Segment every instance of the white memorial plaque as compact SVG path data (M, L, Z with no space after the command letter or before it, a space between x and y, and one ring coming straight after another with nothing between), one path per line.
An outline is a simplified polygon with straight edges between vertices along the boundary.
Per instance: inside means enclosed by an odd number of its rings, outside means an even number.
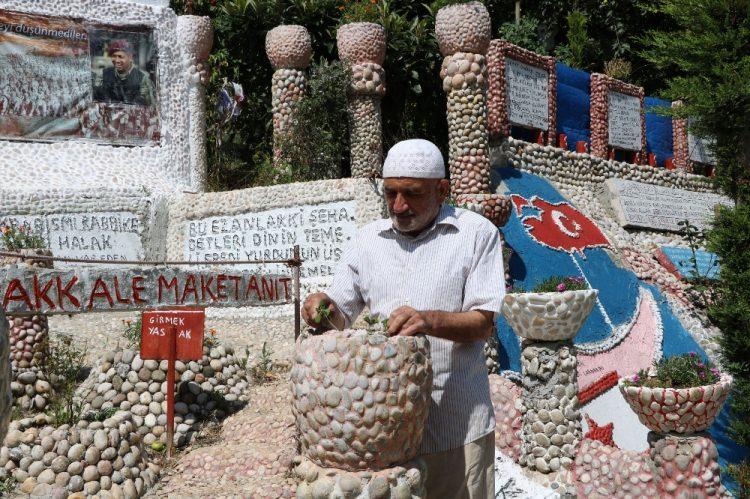
M716 166L716 159L714 153L708 148L715 145L715 141L710 139L702 138L688 132L688 141L689 159L694 162Z
M54 256L60 257L103 260L141 260L145 256L140 235L142 227L139 216L130 212L96 212L94 213L83 213L36 215L10 215L0 216L0 226L22 228L41 237ZM60 262L54 265L58 268L65 268L76 264Z
M541 68L520 62L506 57L506 80L508 115L511 124L543 130L549 127L548 87L549 75L547 71Z
M732 200L719 194L698 192L664 187L627 180L617 179L607 179L605 184L611 205L621 226L680 232L679 222L686 220L700 229L706 228L714 215L714 207L718 204L733 206Z
M206 261L229 260L274 260L291 258L293 245L299 245L304 262L301 268L301 278L307 280L330 279L341 256L343 246L356 232L355 214L356 203L352 200L312 205L303 205L251 213L213 217L185 222L185 236L184 257L189 260ZM289 273L285 265L264 265L263 270L273 273Z
M639 151L642 147L641 111L640 98L609 90L608 95L608 142L610 146L621 149L633 151Z

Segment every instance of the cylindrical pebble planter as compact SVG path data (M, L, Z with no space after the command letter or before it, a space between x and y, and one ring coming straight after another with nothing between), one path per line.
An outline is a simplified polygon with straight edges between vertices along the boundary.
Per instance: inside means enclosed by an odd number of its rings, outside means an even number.
M449 134L449 169L451 180L451 191L454 197L463 194L478 194L489 193L490 183L489 145L487 122L487 72L485 56L491 37L489 12L478 1L444 7L437 12L435 30L441 53L444 57L440 73L444 90L447 94L447 115Z
M430 400L432 377L429 343L425 337L392 337L360 330L345 330L307 338L297 342L291 375L293 395L293 410L297 423L303 455L320 467L353 471L380 470L409 462L418 455Z
M506 294L502 307L502 313L516 334L523 339L521 356L523 379L523 394L520 410L522 414L521 437L522 441L520 462L530 469L545 473L554 473L573 464L576 449L581 437L581 417L578 407L577 356L572 340L592 310L598 294L597 290L588 289L562 292Z
M191 171L193 176L191 182L199 192L205 191L207 161L206 152L206 119L205 86L208 82L208 69L206 64L213 45L213 26L209 17L186 15L177 17L177 30L182 50L188 60L189 81L188 100L188 106L190 113L189 135Z
M385 73L382 65L385 61L386 45L386 30L378 24L366 22L359 22L342 25L337 31L337 46L340 59L351 66L352 78L349 94L349 106L348 110L351 154L351 177L375 178L382 174L383 151L382 132L381 100L385 92Z
M295 105L307 92L307 79L306 70L309 66L312 53L312 46L310 37L306 28L298 25L281 25L274 28L267 33L265 45L268 58L275 70L272 77L272 102L274 145L274 158L277 168L281 168L281 164L283 141L282 137L291 125Z

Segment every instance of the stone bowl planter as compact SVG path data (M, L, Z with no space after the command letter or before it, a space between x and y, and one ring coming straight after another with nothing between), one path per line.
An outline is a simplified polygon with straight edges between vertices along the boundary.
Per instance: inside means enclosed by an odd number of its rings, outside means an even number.
M302 454L319 466L354 471L379 470L408 462L418 455L430 400L432 377L429 343L425 337L388 337L380 333L371 333L361 330L345 330L307 338L297 342L291 374L294 414L299 432Z
M712 425L718 413L729 394L733 380L730 375L722 373L718 382L712 385L687 388L660 388L625 386L625 378L621 378L618 385L621 393L638 417L641 423L651 430L660 433L677 433L686 434L704 431Z
M285 68L303 69L309 66L312 53L312 48L311 39L307 29L302 26L296 25L281 25L274 28L267 33L265 45L267 55L274 69Z
M486 8L479 2L468 3L452 5L441 8L436 15L435 31L441 54L446 57L457 52L467 52L477 54L485 54L491 40L491 23L489 14Z
M337 35L337 46L340 59L353 64L373 63L382 66L385 60L386 50L386 33L384 27L378 24L367 22L357 22L342 25L338 30Z
M599 291L592 289L572 291L539 293L510 293L505 295L501 311L516 334L521 338L538 341L562 341L572 339L578 332L593 308Z

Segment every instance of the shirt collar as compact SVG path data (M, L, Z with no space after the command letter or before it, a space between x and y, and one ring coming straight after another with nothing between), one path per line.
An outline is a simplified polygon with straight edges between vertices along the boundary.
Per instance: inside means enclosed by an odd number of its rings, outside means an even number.
M413 237L413 239L420 239L434 230L437 225L449 225L459 229L458 219L456 215L456 208L447 204L443 203L433 224L418 235ZM388 232L406 237L412 237L403 234L396 230L391 219L389 218L384 219L380 230L378 231L382 234Z

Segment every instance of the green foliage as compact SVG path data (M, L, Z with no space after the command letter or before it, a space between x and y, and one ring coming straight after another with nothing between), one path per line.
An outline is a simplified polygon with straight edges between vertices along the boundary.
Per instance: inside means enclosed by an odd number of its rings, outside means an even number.
M512 22L507 22L501 25L499 29L499 37L511 43L540 54L547 55L546 40L539 38L539 23L535 18L527 17L522 17L518 23Z
M380 320L377 316L372 316L367 314L363 316L363 320L368 324L368 330L375 332L380 332L387 331L388 327L388 318Z
M142 322L141 316L139 316L135 321L127 320L123 320L125 327L122 336L126 340L128 348L138 350L140 347L141 340Z
M626 378L624 383L629 386L641 386L671 388L686 388L713 384L718 382L720 378L720 371L709 361L703 359L694 352L665 358L655 363L652 371L641 370L631 378Z
M346 3L338 8L342 11L340 20L340 24L343 24L357 22L370 22L377 23L380 17L377 5L378 1L366 0L360 0L358 1L344 2Z
M98 410L93 410L88 412L84 415L84 419L88 421L93 421L102 422L111 417L119 410L114 407L110 407L110 408Z
M557 292L581 290L588 289L585 281L583 278L575 276L552 276L536 285L531 292L536 293ZM516 285L515 284L507 291L510 293L521 293L525 292L522 286Z
M273 352L270 346L265 341L262 346L261 354L255 365L251 367L250 372L254 380L259 383L263 383L271 381L274 379L273 373L274 367L272 356Z
M217 337L217 332L215 328L211 328L206 332L209 334L204 334L203 341L203 347L212 348L220 344L220 340Z
M587 27L588 21L586 15L581 10L573 10L566 16L567 26L567 44L559 45L556 50L556 57L563 62L575 68L584 69L588 67L589 54L590 50L590 40L587 31Z
M719 338L723 366L734 378L734 393L731 399L732 417L730 425L734 440L743 445L750 445L750 334L750 250L750 205L744 204L734 208L720 207L711 230L708 234L708 249L718 255L721 266L718 281L715 286L715 298L708 311L709 318L723 332Z
M716 260L712 266L704 270L698 266L697 253L706 243L706 233L700 230L692 224L687 219L678 223L683 240L687 243L691 251L691 255L686 263L690 269L689 274L685 276L688 282L688 286L689 296L692 302L701 309L707 309L715 300L715 281L708 277L718 264Z
M0 231L4 248L10 251L17 251L23 249L41 249L47 247L42 237L34 234L26 226L15 227L3 226Z
M17 486L17 482L15 480L12 476L8 476L7 478L0 480L0 496L8 496L15 490Z
M623 81L629 81L632 71L632 65L629 61L619 58L614 58L604 63L604 73L608 76Z
M671 76L663 96L672 100L683 100L683 105L670 111L675 117L691 118L691 130L698 135L717 139L714 150L717 160L716 177L718 185L731 197L739 202L750 203L750 105L750 26L749 5L747 0L661 0L656 7L669 21L650 31L643 39L647 47L642 53L652 66Z
M321 61L311 66L308 89L308 96L298 103L295 110L295 121L279 145L283 153L282 158L290 175L281 181L306 181L327 178L340 178L342 172L348 168L349 138L347 124L347 95L351 74L349 67L339 61L331 63Z
M742 463L728 465L726 470L737 485L737 490L734 491L736 499L750 499L750 462L746 459L741 462Z
M47 339L44 347L47 353L46 360L42 368L44 373L51 383L53 388L53 395L50 405L50 414L55 421L55 425L68 424L75 424L82 417L82 403L75 398L75 390L78 383L81 379L86 353L85 348L80 347L71 335L60 334L52 341Z

